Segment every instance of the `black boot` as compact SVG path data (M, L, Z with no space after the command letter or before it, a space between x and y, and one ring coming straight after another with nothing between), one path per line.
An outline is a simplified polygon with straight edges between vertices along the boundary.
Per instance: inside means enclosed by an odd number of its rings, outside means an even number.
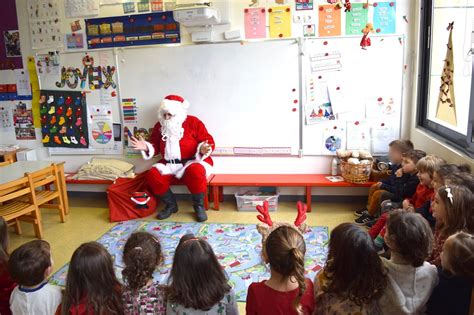
M158 213L156 217L158 218L156 219L162 220L167 218L171 216L171 214L175 213L178 211L178 207L175 196L174 195L170 189L166 193L157 197L164 203L165 207L165 208Z
M203 222L207 220L208 218L206 212L204 208L204 193L201 193L197 194L192 194L193 207L196 214L197 221L199 222Z

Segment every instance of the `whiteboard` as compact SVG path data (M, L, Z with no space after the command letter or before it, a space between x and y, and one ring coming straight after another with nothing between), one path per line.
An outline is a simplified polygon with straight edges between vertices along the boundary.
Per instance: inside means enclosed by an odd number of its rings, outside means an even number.
M294 39L262 42L242 43L238 42L160 47L119 49L118 54L119 84L121 98L136 98L139 127L151 128L156 122L159 103L167 94L180 94L190 102L189 114L194 115L201 119L215 139L216 146L221 148L244 147L289 147L295 156L300 148L299 77L299 51L298 44Z
M334 130L334 134L346 130L346 138L341 141L343 149L350 146L351 141L356 143L354 130L362 130L363 125L368 127L366 148L377 154L384 154L388 148L388 142L400 136L403 84L404 60L404 36L390 35L388 36L372 36L372 45L365 50L360 48L361 37L343 37L305 40L303 44L302 68L303 92L303 112L307 101L304 80L311 70L307 57L312 53L321 55L340 53L341 66L340 71L325 72L321 73L322 79L338 80L334 83L343 95L348 111L336 115L337 120L329 120L314 124L306 124L303 114L302 131L303 155L329 155L335 153L325 152L325 142L330 130ZM378 103L390 103L393 110L389 113L378 112ZM360 128L353 128L355 122Z

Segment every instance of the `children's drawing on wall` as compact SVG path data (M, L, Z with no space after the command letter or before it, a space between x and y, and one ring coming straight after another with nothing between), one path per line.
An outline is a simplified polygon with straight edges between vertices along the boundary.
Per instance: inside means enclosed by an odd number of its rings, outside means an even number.
M8 107L3 105L1 106L0 107L0 127L2 131L12 131L13 129L13 122L12 109Z
M35 140L36 138L35 129L33 123L33 117L31 109L27 109L27 105L23 102L19 102L15 107L13 111L13 120L15 129L16 139L19 140Z
M381 96L377 97L373 97L368 101L366 103L366 118L379 118L388 116L392 116L398 113L398 109L399 107L394 97L390 96Z
M4 40L6 52L6 57L21 57L20 35L18 30L7 30L9 31L4 31L3 36L4 34Z
M334 155L338 149L345 149L346 145L346 128L343 123L339 123L333 122L335 123L327 123L327 126L324 127L322 131L323 144L322 153L324 155Z
M370 148L370 128L369 124L365 121L356 121L348 121L346 126L347 130L347 150L358 150L362 149L369 150Z
M59 56L56 54L52 54L46 53L48 54L37 54L35 58L36 71L40 77L40 81L42 79L41 78L47 75L53 75L57 76L60 72L59 61Z
M449 36L447 48L446 57L444 63L443 71L441 77L441 82L440 91L437 108L436 118L441 120L453 126L457 126L457 122L455 102L454 83L454 68L453 45L452 36L453 38L453 33L454 21L448 25Z
M308 124L313 124L328 120L334 120L335 118L330 103L324 103L319 105L315 104L306 104L305 108L306 122Z

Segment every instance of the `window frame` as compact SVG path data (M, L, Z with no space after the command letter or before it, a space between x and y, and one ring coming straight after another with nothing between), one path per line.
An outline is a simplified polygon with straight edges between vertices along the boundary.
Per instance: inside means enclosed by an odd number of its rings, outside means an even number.
M417 128L422 130L451 147L457 149L471 158L474 158L473 126L474 118L474 61L472 64L472 70L471 74L472 78L471 85L469 116L466 136L428 119L429 94L430 86L431 44L432 29L434 6L434 0L421 0L420 25L419 62L417 104Z

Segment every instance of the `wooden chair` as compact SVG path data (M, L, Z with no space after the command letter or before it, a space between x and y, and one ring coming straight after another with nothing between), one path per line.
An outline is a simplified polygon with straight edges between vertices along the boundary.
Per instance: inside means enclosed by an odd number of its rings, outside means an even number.
M10 225L14 226L17 234L21 234L21 229L19 221L24 221L31 222L34 226L35 234L39 239L43 239L43 234L40 215L38 207L36 203L36 198L34 189L32 187L32 182L26 177L0 185L0 214L5 220Z
M65 221L65 210L62 192L59 180L59 176L57 166L56 164L53 164L47 168L41 170L36 172L29 173L25 173L25 176L30 180L35 191L36 199L39 208L55 208L59 210L60 218L62 223L66 222ZM54 184L54 190L50 187ZM57 203L53 202L57 200Z
M6 166L12 163L10 160L5 161L1 162L0 163L0 167Z

